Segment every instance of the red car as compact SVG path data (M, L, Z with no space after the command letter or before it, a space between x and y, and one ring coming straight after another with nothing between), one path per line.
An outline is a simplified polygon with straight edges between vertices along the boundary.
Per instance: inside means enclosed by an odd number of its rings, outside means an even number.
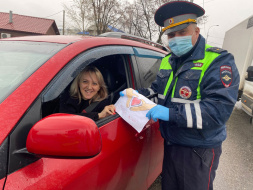
M120 190L124 189L135 190L147 189L161 173L163 154L163 140L160 134L158 122L149 121L142 132L138 133L117 114L107 117L96 122L86 117L75 115L58 113L59 99L64 90L68 88L72 81L83 68L89 65L94 65L99 68L105 79L109 91L111 103L115 103L119 97L119 91L129 87L136 89L149 86L156 76L161 60L167 53L156 44L136 37L122 34L118 38L112 37L48 36L36 36L4 39L0 40L0 184L0 188L5 190L40 189L52 190L63 189L97 189Z

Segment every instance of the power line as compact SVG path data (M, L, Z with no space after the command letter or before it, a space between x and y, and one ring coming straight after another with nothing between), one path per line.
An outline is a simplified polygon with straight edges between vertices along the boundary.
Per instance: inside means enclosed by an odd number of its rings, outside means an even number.
M198 5L205 5L205 4L216 0L210 0L206 2L203 0L203 3L198 3Z
M211 2L216 0L211 0L204 3L208 3Z
M220 39L224 39L224 38L212 36L213 35L209 35L209 37L217 38Z
M54 14L46 17L44 18L48 18L60 13L64 11L60 11L60 12Z
M208 41L208 44L212 43L214 44L223 45L220 43L212 42Z

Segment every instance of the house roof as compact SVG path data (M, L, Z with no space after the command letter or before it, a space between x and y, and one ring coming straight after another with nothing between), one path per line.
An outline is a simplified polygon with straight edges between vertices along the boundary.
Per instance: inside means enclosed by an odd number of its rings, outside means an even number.
M9 23L10 15L10 13L6 13L0 12L0 29L25 32L39 34L46 34L50 27L52 26L54 29L56 34L59 34L59 31L54 20L50 19L41 18L28 16L20 15L16 14L12 14L12 23Z
M91 33L89 31L93 31L96 30L96 26L94 25L92 25L87 29L88 31L83 31L85 32L82 31L76 34L84 34L88 35ZM107 25L107 27L110 31L115 32L120 32L125 33L125 32L110 25Z
M110 25L108 25L108 27L111 31L116 32L120 32L124 33L125 32L121 30L114 27Z

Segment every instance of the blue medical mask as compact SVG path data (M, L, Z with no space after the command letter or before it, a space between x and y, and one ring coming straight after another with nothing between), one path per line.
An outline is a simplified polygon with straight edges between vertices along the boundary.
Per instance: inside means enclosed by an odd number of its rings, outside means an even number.
M170 39L169 39L168 43L169 47L174 54L179 57L187 53L193 48L192 41L192 36L184 36L180 37L174 37Z

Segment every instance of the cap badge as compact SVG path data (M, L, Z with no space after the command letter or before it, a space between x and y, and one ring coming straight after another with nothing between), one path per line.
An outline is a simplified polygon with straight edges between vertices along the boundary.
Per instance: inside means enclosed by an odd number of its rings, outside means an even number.
M181 25L181 24L190 23L196 23L197 22L196 19L190 19L189 17L189 19L176 23L175 24L173 19L173 23L170 23L171 21L171 19L169 20L169 25L163 28L162 30L163 32L170 28Z
M174 19L172 17L170 20L169 18L169 23L170 25L174 23Z
M187 99L191 96L192 92L190 88L188 86L184 86L180 88L179 93L180 97L184 98L182 99Z

